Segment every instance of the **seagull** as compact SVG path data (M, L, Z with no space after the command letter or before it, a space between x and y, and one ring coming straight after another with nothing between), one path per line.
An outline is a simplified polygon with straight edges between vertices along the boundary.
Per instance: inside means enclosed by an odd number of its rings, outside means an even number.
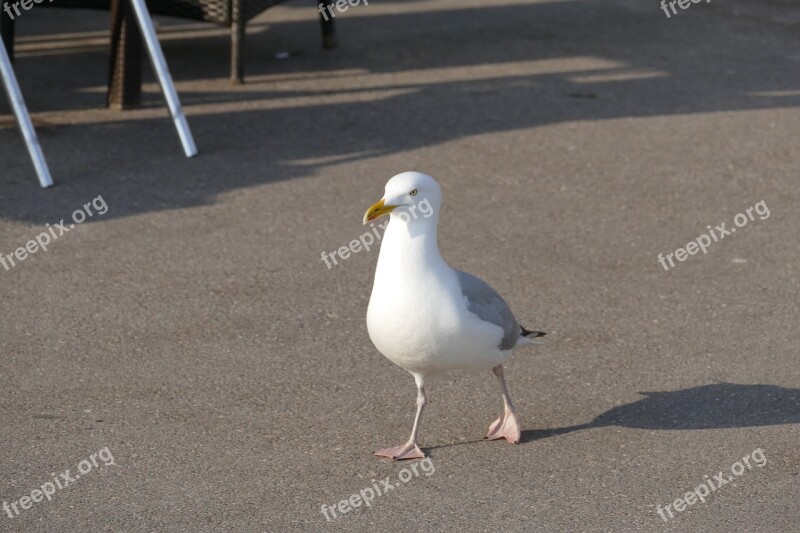
M362 219L365 225L387 214L390 218L382 242L367 314L367 329L373 345L389 360L413 375L417 388L416 413L410 438L406 444L376 451L375 455L396 460L425 458L418 445L417 437L422 412L428 400L426 382L429 377L453 370L492 370L501 385L504 413L489 428L487 440L504 439L515 444L521 440L520 427L505 379L502 365L511 355L514 348L537 342L533 340L546 334L521 327L504 299L486 283L474 275L451 268L441 256L437 241L437 228L442 197L441 186L430 176L417 172L404 172L393 177L386 183L384 197L368 209Z

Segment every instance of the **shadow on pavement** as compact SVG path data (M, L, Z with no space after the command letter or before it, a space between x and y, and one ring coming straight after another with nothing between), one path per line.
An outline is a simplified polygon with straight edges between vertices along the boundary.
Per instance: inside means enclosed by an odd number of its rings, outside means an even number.
M282 22L248 38L248 76L252 83L237 91L207 89L200 80L226 77L228 61L225 36L164 41L171 68L190 111L190 123L201 152L194 161L182 158L174 130L166 118L132 119L122 113L117 121L37 125L59 189L38 192L27 155L12 122L1 128L0 218L44 225L101 193L114 208L103 220L212 204L218 195L263 184L325 174L325 167L440 145L460 138L527 129L566 122L740 111L800 105L800 83L795 56L780 50L792 43L790 31L778 22L741 20L714 5L677 25L665 25L660 15L631 2L592 3L570 1L381 15L364 9L362 16L342 21L341 36L345 44L334 53L319 50L315 21ZM86 90L105 85L106 54L101 47L94 53L22 57L16 66L32 111L58 111L100 105L103 94ZM310 50L288 61L271 60L272 52L302 44ZM295 76L301 81L285 84L275 80ZM737 40L729 40L732 26L737 28ZM391 172L375 177L382 184ZM5 101L0 97L0 112L6 113Z
M723 429L800 423L800 389L793 389L770 385L748 385L728 383L718 383L675 391L661 392L642 392L643 398L635 402L615 407L596 417L592 422L569 427L540 430L524 430L522 436L523 443L581 430L612 426L618 426L637 429L670 430Z

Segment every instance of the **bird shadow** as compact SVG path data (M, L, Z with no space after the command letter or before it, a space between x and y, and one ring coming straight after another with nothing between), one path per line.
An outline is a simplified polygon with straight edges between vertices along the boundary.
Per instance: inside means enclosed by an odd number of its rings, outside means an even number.
M603 413L590 422L562 428L523 430L521 442L530 442L582 430L613 426L637 429L660 430L681 430L726 429L800 423L800 389L795 389L763 384L749 385L722 382L674 391L652 392L640 392L644 397L634 402L614 407Z

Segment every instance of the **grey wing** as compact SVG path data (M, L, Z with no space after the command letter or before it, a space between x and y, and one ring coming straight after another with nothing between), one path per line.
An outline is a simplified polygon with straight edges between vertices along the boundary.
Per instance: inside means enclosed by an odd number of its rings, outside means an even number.
M490 286L478 277L462 271L456 271L462 292L466 299L468 309L482 320L499 326L503 329L504 335L499 345L500 350L509 350L517 344L522 331L514 315L505 300Z

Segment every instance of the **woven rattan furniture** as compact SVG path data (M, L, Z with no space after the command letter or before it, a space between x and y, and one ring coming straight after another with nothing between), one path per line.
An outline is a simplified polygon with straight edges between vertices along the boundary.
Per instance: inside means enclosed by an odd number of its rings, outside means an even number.
M132 8L134 18L146 44L146 48L163 93L186 156L191 158L197 154L197 149L165 59L149 12L144 0L125 0ZM20 89L3 38L0 42L0 80L7 94L38 176L40 184L44 189L53 185L53 180L46 162ZM4 35L13 37L13 33L9 33L9 28L6 24L2 28ZM10 29L13 32L13 25Z
M246 23L270 7L279 4L286 0L146 0L151 14L177 17L208 22L231 28L231 79L236 82L243 82L243 49ZM112 11L119 11L122 6L122 19L128 18L124 12L127 4L118 0L60 0L55 0L50 4L55 7L75 7L107 9L111 6ZM323 45L330 48L335 46L335 30L333 17L327 20L320 16L323 38ZM112 18L114 31L119 31L120 19L119 15ZM333 1L322 2L327 5Z
M126 0L53 0L36 6L68 7L112 10L112 30L108 101L110 106L121 108L133 107L139 104L141 91L141 69L143 49L140 35L129 4ZM151 14L171 16L209 22L231 28L231 79L238 84L244 81L243 55L245 28L247 22L268 8L280 3L285 0L147 0L146 4ZM332 48L336 46L334 19L326 20L320 15L324 48ZM3 15L2 32L9 55L13 58L13 23ZM324 5L332 5L335 0L323 0Z

